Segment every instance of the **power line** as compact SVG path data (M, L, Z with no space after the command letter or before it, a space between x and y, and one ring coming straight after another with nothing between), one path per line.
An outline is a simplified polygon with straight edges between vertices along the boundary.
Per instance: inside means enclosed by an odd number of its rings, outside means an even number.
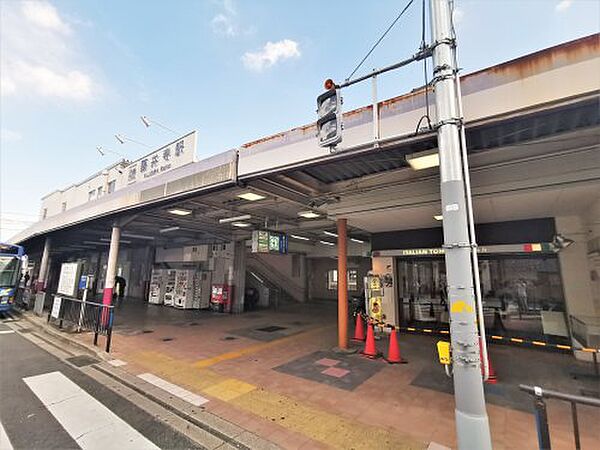
M350 80L351 78L362 65L375 49L404 14L409 8L413 4L414 0L410 0L406 6L402 10L382 35L376 42L356 67L346 79L346 80Z

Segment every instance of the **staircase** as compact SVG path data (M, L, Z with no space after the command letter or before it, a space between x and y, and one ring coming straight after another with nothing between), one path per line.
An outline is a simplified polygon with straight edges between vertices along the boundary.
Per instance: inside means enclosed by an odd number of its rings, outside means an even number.
M263 284L267 286L272 291L279 292L278 299L283 300L287 299L299 302L305 302L307 293L306 288L298 286L298 281L285 274L272 265L267 263L256 256L252 255L248 255L247 262L247 271L254 273L263 280Z

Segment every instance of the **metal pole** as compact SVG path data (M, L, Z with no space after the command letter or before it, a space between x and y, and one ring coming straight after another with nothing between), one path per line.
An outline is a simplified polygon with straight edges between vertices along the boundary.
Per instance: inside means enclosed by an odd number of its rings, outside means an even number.
M453 375L455 398L455 412L458 448L485 450L492 449L488 417L486 410L481 371L479 340L476 319L473 278L473 266L466 199L466 192L461 153L459 126L461 119L458 109L456 82L456 67L454 63L451 9L449 0L430 0L433 44L434 83L437 117L444 241L449 303L451 320L450 325L453 361Z
M377 145L380 136L379 117L378 101L377 88L377 75L373 75L372 80L372 102L373 124L373 139Z
M548 423L546 407L543 397L543 393L542 389L536 386L534 389L534 401L535 417L538 435L538 445L540 450L551 450L551 444Z
M347 220L341 218L337 220L338 244L338 278L337 282L338 298L338 347L341 349L348 349L348 301L347 278Z

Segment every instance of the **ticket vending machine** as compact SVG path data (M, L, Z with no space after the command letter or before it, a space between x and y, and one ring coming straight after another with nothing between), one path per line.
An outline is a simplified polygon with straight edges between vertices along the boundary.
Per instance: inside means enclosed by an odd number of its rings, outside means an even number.
M395 259L392 257L372 257L372 269L365 278L365 293L366 309L370 318L378 322L382 322L387 325L400 326L400 321L396 281L396 275Z

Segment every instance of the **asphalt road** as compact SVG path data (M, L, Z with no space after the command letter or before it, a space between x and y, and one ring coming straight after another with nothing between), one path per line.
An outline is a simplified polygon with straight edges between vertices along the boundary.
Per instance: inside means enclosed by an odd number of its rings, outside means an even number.
M72 365L52 355L12 329L0 317L0 449L9 449L107 449L198 448L193 442L129 401L105 387Z

